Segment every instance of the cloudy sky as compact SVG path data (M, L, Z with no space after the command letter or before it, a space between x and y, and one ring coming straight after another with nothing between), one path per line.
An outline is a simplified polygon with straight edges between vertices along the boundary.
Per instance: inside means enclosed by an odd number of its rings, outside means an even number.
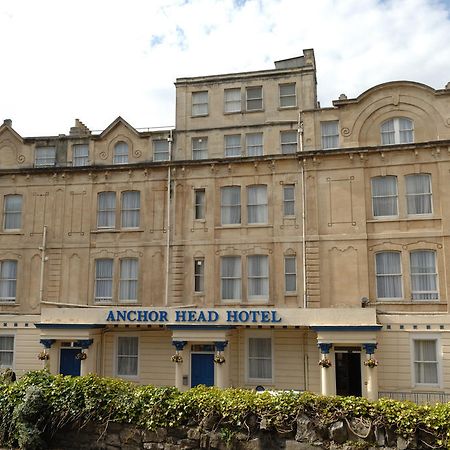
M15 130L23 136L53 135L67 132L77 117L93 130L103 129L120 114L135 127L154 127L174 125L174 82L177 77L204 75L273 68L273 61L300 55L305 48L314 48L318 71L318 93L322 106L327 106L342 93L353 98L374 84L395 79L405 79L423 82L437 89L450 82L450 0L131 0L127 2L120 0L16 0L0 2L1 81L0 120L11 118Z

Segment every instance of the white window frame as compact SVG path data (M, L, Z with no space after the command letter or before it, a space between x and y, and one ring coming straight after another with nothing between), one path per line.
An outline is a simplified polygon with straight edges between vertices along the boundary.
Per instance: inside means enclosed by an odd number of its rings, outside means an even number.
M268 188L266 184L257 184L253 185L248 185L246 190L247 196L247 224L253 225L264 224L268 224ZM250 203L250 192L256 189L257 190L261 189L265 193L265 197L260 203L254 202L256 203ZM257 209L258 211L262 211L262 215L264 216L262 220L251 220L250 216L250 212L251 208ZM255 214L258 215L259 213Z
M246 88L246 111L250 112L253 111L262 111L263 109L263 87L261 86L249 86L247 87ZM261 91L259 96L249 97L249 92L254 91L256 92L257 88ZM254 103L258 102L258 106L256 107L249 107L252 101Z
M283 216L286 217L295 217L296 213L295 209L296 205L295 186L295 184L284 184L283 187ZM287 198L287 191L292 191L292 198ZM292 213L288 213L287 209L289 209L292 208Z
M441 336L437 334L427 333L422 334L416 333L410 335L410 358L411 364L410 368L412 388L442 388L442 380L443 382L442 373L442 353ZM415 341L423 341L425 340L431 340L435 341L436 345L436 356L437 360L435 361L437 374L437 383L421 383L416 380L416 375L415 368L416 362L421 363L421 361L416 361L415 348Z
M245 336L245 379L248 384L263 385L271 385L275 384L275 354L274 349L275 341L275 335L271 331L259 330L246 331ZM271 378L254 378L250 377L250 339L271 339Z
M225 255L220 258L220 293L221 303L227 304L232 303L241 303L243 295L242 290L242 257L235 255ZM223 298L223 280L235 280L239 282L239 289L240 293L239 298ZM239 276L227 277L223 276L222 267L223 260L227 258L233 258L239 262Z
M208 106L209 98L209 94L207 90L192 92L192 98L191 113L192 117L196 117L207 116L209 112L209 104ZM206 93L206 101L204 97Z
M108 304L113 303L114 299L114 271L115 269L114 258L105 257L103 258L96 258L94 261L94 304ZM97 274L97 269L99 261L107 261L111 261L112 266L111 271L111 277L105 278L107 277L99 277ZM111 290L111 297L97 297L97 285L98 281L107 281L110 280Z
M119 141L114 145L113 152L113 164L115 165L128 164L129 160L129 147L128 143L123 141Z
M169 140L165 139L156 139L152 141L153 147L153 161L166 161L170 160Z
M118 303L137 303L139 296L139 259L134 257L127 257L119 259L119 275L118 298ZM136 287L136 298L121 298L121 291L122 283L135 283ZM122 265L125 261L134 261L136 265L136 272L135 277L131 277L125 278L122 268L123 269ZM114 264L113 266L113 277L114 275Z
M192 159L195 160L201 160L208 159L208 138L206 137L194 137L196 138L192 138Z
M242 100L241 96L242 96L240 88L231 88L227 89L224 89L224 113L234 113L241 112L242 108ZM227 98L227 94L231 94L234 93L238 93L239 95L239 100Z
M246 155L247 156L253 157L258 156L263 156L264 154L264 141L263 132L256 132L254 133L248 133L245 135ZM249 138L252 136L256 136L260 137L260 144L249 144Z
M284 255L284 288L286 294L295 294L297 291L297 259L296 255ZM288 281L287 283L288 277L293 277L294 279L295 289L293 290L289 290L287 289ZM287 265L287 260L295 262L294 263L294 271L292 272L288 272Z
M268 302L270 295L270 260L268 255L262 254L253 254L247 256L247 287L247 299L248 303L264 303ZM249 271L250 263L251 258L265 258L267 269L267 273L262 272L257 275L250 275L250 269ZM252 280L267 280L267 292L263 294L253 295L250 294L250 285Z
M235 134L231 135L225 135L224 138L224 155L226 158L231 157L241 157L242 155L242 139L240 134ZM237 146L236 143L237 139L239 143Z
M13 259L2 259L0 262L0 284L7 283L12 283L14 287L14 293L15 293L14 297L0 297L0 303L5 304L15 304L17 299L17 281L18 265L18 261ZM11 262L15 264L15 268L16 278L11 278L3 277L3 264ZM1 293L3 289L0 289L0 293Z
M287 154L295 154L298 149L298 134L296 130L284 130L280 132L280 139L281 153L286 155ZM295 134L295 140L292 138Z
M116 225L116 215L117 199L117 195L115 191L102 191L97 193L97 229L115 229ZM107 195L105 194L111 194L114 198L114 208L108 208L100 209L100 198ZM106 213L108 217L113 216L113 223L111 224L108 219L106 225L100 224L100 213Z
M35 167L52 167L56 165L56 146L41 146L35 148ZM49 156L41 156L40 153L47 153L46 152L53 154Z
M221 214L221 225L228 226L241 225L242 219L242 211L241 207L242 201L242 195L241 186L233 185L228 186L222 186L220 190L220 194L221 198L220 202ZM231 204L224 204L223 198L223 194L225 191L225 189L231 189L229 188L239 189L239 203L235 204L229 203ZM224 222L224 216L223 212L224 208L239 208L239 220L235 222Z
M425 173L418 173L414 174L409 174L405 175L405 182L406 200L407 214L410 215L415 215L413 216L419 215L428 216L433 214L432 189L432 185L431 174ZM422 192L414 193L408 192L408 179L412 178L414 177L420 177L427 178L428 182L428 186L429 188L428 192ZM419 197L429 197L429 203L430 207L429 211L420 212L414 211L410 211L408 199L410 198L413 199Z
M380 135L381 145L390 145L403 144L414 143L414 121L407 117L395 117L387 120L383 122L380 126ZM401 129L401 121L404 121L412 127L404 129ZM402 133L406 132L411 133L410 136L411 139L406 139L406 140L402 138ZM383 129L389 126L394 129L389 130ZM393 137L393 143L392 141L391 137Z
M74 144L72 147L72 166L77 167L89 166L89 145L87 144ZM77 154L80 153L82 154Z
M331 120L329 121L324 121L320 123L321 127L321 137L322 149L330 149L339 148L340 145L339 140L339 120ZM325 128L330 125L334 125L335 127L331 132L327 132Z
M297 107L297 99L296 84L295 82L293 83L283 83L279 84L279 105L280 109L290 108L294 108ZM284 88L289 88L293 87L293 94L292 92L284 93L282 92ZM286 101L291 102L288 104L282 105Z
M15 355L16 339L16 335L14 334L0 334L0 339L3 338L11 338L13 339L13 343L12 350L0 350L0 353L4 354L8 353L8 354L12 353L12 361L10 365L2 364L0 364L0 370L4 369L9 368L14 370L15 364Z
M375 176L371 178L371 193L372 213L373 217L378 219L389 218L394 218L398 217L399 212L398 203L398 180L396 176L390 175L386 175L384 176ZM375 180L381 180L387 178L394 178L395 180L396 191L395 194L384 195L380 195L374 196L374 184ZM377 198L395 198L395 208L396 210L394 214L385 214L375 215L375 204L373 200Z
M374 254L375 280L376 295L377 300L384 301L389 301L391 300L396 301L400 301L404 299L403 273L402 258L402 254L400 251L392 250L383 250L378 252ZM378 272L377 259L377 255L385 253L394 253L399 256L400 268L400 273L387 273L379 274ZM378 277L389 277L387 276L396 277L400 277L400 296L396 297L380 297L380 293L378 291Z
M194 220L205 220L206 216L206 189L204 188L195 188L194 191Z
M140 215L141 206L140 191L136 190L121 191L121 205L120 212L121 228L126 229L139 229L140 225L141 213ZM136 195L138 199L138 206L133 208L129 208L125 209L124 206L125 202L124 197L131 194ZM135 212L135 216L137 217L137 224L131 224L126 223L124 216L127 212Z
M140 356L141 350L141 344L139 336L127 333L126 335L117 335L115 342L115 375L122 378L127 379L138 379L140 372L140 364L141 360ZM119 355L119 338L129 339L130 338L137 339L138 346L137 347L137 356L132 355L131 356L127 355ZM132 357L137 359L137 363L136 374L123 374L119 372L119 358L121 356L130 358Z
M439 301L439 286L437 264L437 256L435 250L425 249L416 249L409 252L410 273L411 293L411 299L414 301ZM419 253L422 252L426 252L434 255L434 272L413 272L411 260L414 253ZM430 277L434 277L434 281L436 286L436 291L413 291L413 277L415 276L422 277L426 276ZM415 295L420 297L421 296L431 296L434 298L414 298Z
M3 204L4 209L3 214L4 212L3 223L3 231L14 231L22 229L22 220L23 200L23 196L20 194L5 194L4 197L4 206ZM14 197L20 198L20 209L15 210L8 206L9 200ZM11 216L19 216L19 227L11 227L7 226L8 218Z
M194 258L194 294L200 294L204 293L205 289L205 257L200 257L198 258Z

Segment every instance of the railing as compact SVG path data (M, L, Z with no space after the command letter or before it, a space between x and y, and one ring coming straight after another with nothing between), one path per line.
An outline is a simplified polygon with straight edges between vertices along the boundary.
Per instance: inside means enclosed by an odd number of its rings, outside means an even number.
M380 391L378 396L381 398L388 398L403 401L407 400L419 404L425 404L444 403L450 401L450 394L445 393L441 392L410 392L388 391Z

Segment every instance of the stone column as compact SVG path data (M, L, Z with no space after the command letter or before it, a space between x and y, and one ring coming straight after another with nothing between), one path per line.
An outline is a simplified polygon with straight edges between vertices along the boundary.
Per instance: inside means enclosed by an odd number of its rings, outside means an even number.
M40 343L44 346L44 352L48 355L48 359L42 361L43 363L43 368L47 369L50 373L55 374L57 373L57 357L56 352L54 348L52 350L52 346L56 339L40 339Z
M321 365L320 371L321 381L321 395L332 395L336 392L333 384L335 380L334 371L333 367L326 367L325 365ZM318 346L321 352L321 360L329 360L329 354L332 344L330 343L319 343Z
M223 363L215 362L216 374L216 383L217 387L221 388L225 388L229 386L229 362L227 361L228 357L228 352L225 353L225 348L227 347L228 341L216 341L214 343L216 352L216 357L222 357L226 360Z
M366 353L366 360L364 364L366 368L365 372L367 377L366 381L367 391L367 398L370 400L378 400L378 385L376 360L373 356L376 348L377 348L377 344L371 343L364 343L363 347Z
M88 339L84 340L79 340L76 344L81 347L80 355L86 355L82 357L80 367L80 375L83 376L93 371L92 367L93 359L89 352L89 348L93 342L93 339ZM91 358L88 357L91 356Z
M179 390L183 390L183 365L184 360L183 351L184 348L187 343L187 341L172 341L172 346L173 344L176 350L176 354L182 358L183 362L175 362L175 387L179 389Z

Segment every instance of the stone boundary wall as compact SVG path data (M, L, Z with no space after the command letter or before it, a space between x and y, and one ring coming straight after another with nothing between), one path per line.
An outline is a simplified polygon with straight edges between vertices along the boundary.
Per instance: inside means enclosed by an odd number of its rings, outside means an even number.
M89 423L81 427L77 426L66 427L51 438L49 448L56 450L190 450L210 449L225 450L231 449L242 450L273 450L277 449L294 450L317 450L324 449L335 450L340 449L351 450L372 449L384 450L429 449L426 436L418 432L410 438L406 439L383 427L367 426L362 420L344 421L337 421L327 427L320 426L306 415L301 415L297 420L295 432L281 433L264 429L264 423L256 424L248 433L216 430L212 420L197 425L152 431L143 430L127 424L110 423L106 426Z

